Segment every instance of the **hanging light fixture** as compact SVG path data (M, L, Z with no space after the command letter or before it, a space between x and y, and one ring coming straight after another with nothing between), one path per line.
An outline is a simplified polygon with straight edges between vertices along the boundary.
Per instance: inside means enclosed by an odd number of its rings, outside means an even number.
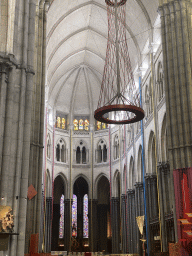
M105 0L107 5L108 27L108 38L106 54L106 59L104 69L103 77L98 105L95 111L94 116L96 120L104 123L113 124L125 124L137 122L144 118L144 112L140 105L139 94L137 93L133 75L131 65L128 49L126 37L126 12L125 5L127 0Z

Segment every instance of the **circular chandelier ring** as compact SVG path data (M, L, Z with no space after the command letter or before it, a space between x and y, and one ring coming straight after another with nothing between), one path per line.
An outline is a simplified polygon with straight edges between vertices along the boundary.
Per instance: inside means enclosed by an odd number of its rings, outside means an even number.
M140 121L144 118L145 115L143 109L142 109L139 107L131 105L115 104L117 105L112 105L104 106L95 110L94 116L96 120L104 123L111 124L119 124L119 125L123 124L127 124L134 123ZM111 120L103 117L104 114L109 113L114 111L125 111L130 112L135 114L135 116L133 118L124 120Z
M105 0L106 4L113 7L115 6L115 2L114 4L111 0ZM128 0L119 0L121 1L117 2L117 6L121 6L125 4L127 1Z

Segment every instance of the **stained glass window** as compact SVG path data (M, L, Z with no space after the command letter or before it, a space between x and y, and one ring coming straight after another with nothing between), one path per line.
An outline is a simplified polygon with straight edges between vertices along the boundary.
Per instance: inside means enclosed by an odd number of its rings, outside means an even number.
M79 122L79 130L83 130L83 125L84 123L82 119L80 119Z
M78 120L76 119L75 118L73 122L74 126L74 130L78 130Z
M61 128L61 118L59 117L57 117L57 128Z
M88 238L88 196L86 193L84 196L84 200L83 209L84 207L83 212L83 236L84 238Z
M63 238L64 230L64 195L62 195L60 201L60 219L59 234L59 238Z
M101 122L97 121L97 130L100 130L101 128Z
M85 123L85 130L88 131L89 129L89 122L86 118Z
M76 238L77 234L77 196L75 195L73 195L73 199L72 210L72 228L73 226L72 231L72 236L75 236ZM74 233L75 231L75 235Z
M102 129L106 129L106 124L104 123L102 123Z
M62 129L65 129L65 118L62 118Z

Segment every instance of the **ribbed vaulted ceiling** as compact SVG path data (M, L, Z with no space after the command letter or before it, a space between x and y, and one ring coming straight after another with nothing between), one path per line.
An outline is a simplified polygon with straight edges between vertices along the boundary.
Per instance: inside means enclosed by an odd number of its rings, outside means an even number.
M79 114L92 115L97 106L105 61L108 31L106 5L105 0L54 0L51 5L48 12L47 33L47 75L48 97L49 104L55 109L63 112L67 114ZM151 32L158 15L157 11L158 5L158 0L127 0L126 9L126 21L127 37L130 57L133 70L140 59L141 53L148 39L152 41Z

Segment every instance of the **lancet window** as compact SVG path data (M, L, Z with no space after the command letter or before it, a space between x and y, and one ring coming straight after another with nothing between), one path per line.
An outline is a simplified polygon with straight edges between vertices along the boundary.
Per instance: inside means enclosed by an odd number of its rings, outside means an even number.
M64 230L64 195L62 195L60 201L60 218L59 233L59 238L63 238Z
M97 146L96 159L97 163L107 162L107 151L106 142L105 144L104 140L100 140Z
M88 238L89 223L88 220L88 196L86 193L83 198L83 238ZM77 237L77 205L78 204L77 200L77 196L74 194L73 195L72 213L72 235L73 237Z
M83 236L84 238L88 238L88 195L86 194L84 195L83 210Z
M73 237L77 237L77 196L73 194L73 198L72 211L72 235Z
M103 130L108 128L108 124L104 123L99 122L101 121L96 121L96 130Z
M80 141L80 142L76 149L76 163L79 164L86 164L88 161L88 152L85 146L83 141Z
M56 161L66 163L67 154L66 145L65 141L62 139L61 138L57 144L56 149Z
M76 117L73 121L73 127L74 131L79 131L77 130L81 131L86 130L84 131L89 131L89 118L87 117Z
M61 113L57 113L56 120L56 128L62 129L65 130L66 128L66 122L67 116Z

